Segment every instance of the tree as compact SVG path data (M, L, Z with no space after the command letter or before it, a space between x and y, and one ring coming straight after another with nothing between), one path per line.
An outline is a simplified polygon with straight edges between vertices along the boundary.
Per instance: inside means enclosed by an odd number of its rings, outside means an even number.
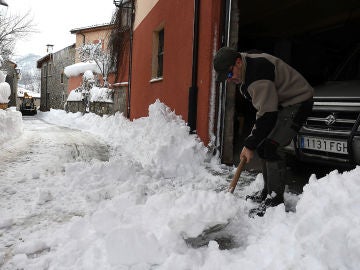
M80 59L83 62L94 61L99 69L103 78L105 87L108 87L108 82L107 78L110 71L110 54L104 50L102 48L102 42L100 41L101 42L95 44L91 43L85 44L78 49L79 53Z
M36 32L32 17L31 17L29 11L23 15L18 15L0 16L0 53L4 59L8 59L13 53L16 42L32 33Z
M40 92L41 82L41 74L39 70L37 70L34 72L26 70L23 70L21 74L20 81L19 79L18 83L24 85L24 88L33 92Z

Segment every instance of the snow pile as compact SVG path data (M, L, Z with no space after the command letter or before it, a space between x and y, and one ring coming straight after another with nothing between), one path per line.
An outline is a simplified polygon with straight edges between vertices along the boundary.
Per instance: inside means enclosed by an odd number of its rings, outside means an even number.
M103 87L97 87L95 86L90 89L90 101L93 102L108 102L112 103L113 102L112 95L113 91L111 89ZM83 98L83 94L81 90L81 88L77 89L75 89L71 91L67 99L67 101L81 101Z
M112 95L113 91L111 89L103 87L95 87L95 86L90 89L90 101L93 102L108 102L112 103L113 102Z
M22 116L20 112L8 109L6 110L0 110L0 145L1 145L10 140L18 138L23 132L23 127Z
M4 252L0 245L0 263L7 258L3 269L57 269L116 270L120 269L197 270L277 269L281 270L324 269L357 269L360 264L360 234L358 229L360 222L360 167L342 174L334 171L322 179L316 179L314 174L297 202L296 213L286 212L284 205L268 209L264 217L249 218L247 214L253 203L244 199L245 194L255 187L259 188L262 181L261 173L248 187L238 188L234 195L221 191L228 186L227 174L206 162L206 149L194 135L190 135L184 121L162 103L158 101L149 107L149 116L130 122L121 115L101 117L91 114L81 115L54 110L39 115L46 121L91 132L113 145L112 158L107 162L79 162L65 165L64 173L45 180L50 184L45 188L41 186L34 196L36 206L28 216L38 218L35 210L43 206L45 211L53 211L56 216L66 213L73 213L54 225L20 231L21 239L14 244L9 254ZM231 221L217 236L218 242L232 240L232 250L221 250L217 241L211 241L201 248L193 248L190 241L208 228ZM0 227L8 228L25 221L15 215L11 217L0 217Z
M84 73L88 70L90 70L95 73L101 73L101 72L95 62L91 61L89 62L82 62L76 63L72 65L65 67L64 72L67 77L73 77L78 76Z
M205 160L207 150L205 146L199 141L195 135L189 135L189 128L184 121L160 101L157 101L149 107L149 116L144 118L137 119L131 122L120 114L109 117L102 117L92 114L87 114L83 116L81 113L71 114L67 114L63 111L52 111L52 114L43 114L43 118L47 121L56 122L63 125L75 128L80 128L101 136L112 144L116 148L118 152L124 153L157 175L169 177L173 177L181 175L192 174L198 171L201 163ZM69 124L69 117L71 120Z

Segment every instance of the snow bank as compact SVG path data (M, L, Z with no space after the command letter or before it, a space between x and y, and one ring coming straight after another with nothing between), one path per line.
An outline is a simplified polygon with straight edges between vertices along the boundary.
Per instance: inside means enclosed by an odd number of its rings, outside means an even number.
M107 102L111 103L113 102L112 98L112 94L113 92L111 89L102 87L92 87L90 90L90 101L93 102Z
M52 110L52 114L41 114L45 120L55 122L71 127L84 129L100 136L110 143L121 152L140 163L152 172L159 176L172 177L189 174L193 174L199 169L199 165L204 161L206 157L207 149L195 135L189 135L189 128L184 121L160 101L156 101L155 103L149 106L149 116L135 120L131 122L120 114L109 117L101 117L94 114L85 114L84 117L81 113L69 114L60 110ZM71 120L69 124L69 117Z
M23 127L22 116L20 112L8 109L6 110L1 110L0 108L0 145L12 139L15 139L21 135L22 135L23 131Z

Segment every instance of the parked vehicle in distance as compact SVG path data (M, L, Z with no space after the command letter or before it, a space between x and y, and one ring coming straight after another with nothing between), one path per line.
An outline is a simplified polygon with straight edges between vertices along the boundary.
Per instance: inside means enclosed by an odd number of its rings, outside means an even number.
M23 116L24 115L33 115L37 114L37 109L35 103L35 101L33 97L29 95L25 92L24 95L22 102L20 105L20 110Z
M329 81L322 85L315 88L313 112L300 131L294 143L296 156L300 161L313 162L331 165L342 166L353 166L360 163L360 63L360 46L358 46L337 70L333 80Z

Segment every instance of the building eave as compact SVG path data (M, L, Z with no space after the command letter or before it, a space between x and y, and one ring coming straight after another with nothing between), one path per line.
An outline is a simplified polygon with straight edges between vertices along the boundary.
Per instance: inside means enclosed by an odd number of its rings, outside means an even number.
M110 24L106 23L107 24L100 24L84 27L71 29L70 32L71 34L75 34L84 32L88 32L91 31L105 29L103 30L114 28L115 25L114 24Z

